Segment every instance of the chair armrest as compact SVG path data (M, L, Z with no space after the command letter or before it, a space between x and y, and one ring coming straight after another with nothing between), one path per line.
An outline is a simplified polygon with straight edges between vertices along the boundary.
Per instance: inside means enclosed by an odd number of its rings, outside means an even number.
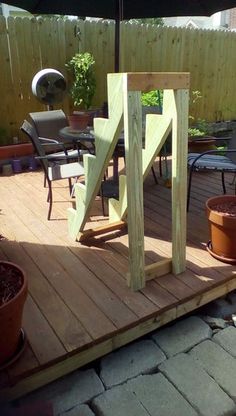
M45 139L43 138L42 140L47 140L47 142L41 142L41 143L44 148L50 147L51 149L54 145L58 150L58 147L61 147L61 151L64 151L65 155L69 154L68 153L67 149L64 144L65 143L57 142L56 140L50 139ZM41 137L40 140L41 141Z
M58 141L54 139L45 138L43 137L39 137L39 139L42 143L43 145L43 142L52 144L63 144Z
M56 156L52 154L48 155L42 156L35 156L35 159L42 160L51 160L55 161L66 160L75 160L75 156L73 155L62 155ZM79 154L78 152L78 159L80 155Z

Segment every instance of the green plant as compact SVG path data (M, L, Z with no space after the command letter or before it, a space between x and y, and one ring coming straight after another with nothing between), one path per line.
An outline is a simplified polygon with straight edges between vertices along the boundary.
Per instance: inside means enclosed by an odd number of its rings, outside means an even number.
M209 128L209 126L206 120L198 118L197 120L191 115L189 115L189 118L191 126L189 127L188 132L189 136L194 137L198 137L200 138L209 135L211 132ZM202 98L201 92L196 90L191 92L190 97L190 106L195 104L198 100Z
M147 106L158 106L156 105L162 106L163 100L163 91L161 90L151 90L153 91L146 92L141 94L141 101L142 105Z
M202 137L206 134L204 132L197 128L188 128L188 135L192 137Z
M70 90L70 93L74 101L75 106L83 108L87 110L91 107L92 100L94 96L96 87L95 73L94 71L95 61L93 57L90 53L87 52L83 53L77 53L65 66L72 72L74 79L72 86Z
M189 136L201 137L208 136L212 134L212 132L210 128L208 123L203 119L198 119L193 126L188 129L188 132Z

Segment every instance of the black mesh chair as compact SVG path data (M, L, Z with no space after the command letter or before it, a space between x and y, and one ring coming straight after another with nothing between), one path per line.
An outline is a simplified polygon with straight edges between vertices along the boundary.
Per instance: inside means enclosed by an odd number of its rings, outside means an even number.
M192 183L192 177L194 172L203 171L212 171L221 172L221 176L223 192L224 194L226 193L225 176L225 172L236 173L236 134L234 134L232 138L222 138L218 140L220 141L225 140L229 143L226 150L211 150L201 153L189 153L187 162L189 170L188 188L187 199L187 211L189 210L191 189ZM235 184L235 194L236 192L236 182Z
M37 158L40 162L42 166L45 175L45 179L48 185L48 195L47 200L49 204L48 214L47 219L50 220L51 215L53 198L52 193L52 181L63 179L68 179L69 183L70 195L72 192L72 187L71 178L77 178L84 174L84 169L82 164L79 160L80 155L77 150L77 161L73 162L75 159L75 154L69 155L63 145L61 144L62 151L57 153L47 154L45 150L47 146L47 144L42 145L42 142L38 136L36 129L29 122L25 120L21 127L21 129L28 137L31 141L33 145ZM58 149L59 142L55 141L50 140L49 145L51 149L54 145ZM72 160L71 164L69 162Z

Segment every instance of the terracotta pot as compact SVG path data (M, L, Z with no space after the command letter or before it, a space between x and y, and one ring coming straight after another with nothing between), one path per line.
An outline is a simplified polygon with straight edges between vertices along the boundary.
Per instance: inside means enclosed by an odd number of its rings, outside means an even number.
M68 119L69 125L72 131L73 130L78 131L85 130L88 125L89 118L89 114L85 112L77 112L70 115L69 114Z
M89 115L88 123L88 127L89 126L93 127L93 124L94 118L99 117L103 117L103 114L102 109L96 108L98 109L93 109L87 110Z
M206 203L206 208L209 225L210 234L211 242L211 248L213 255L215 254L220 260L232 263L236 262L236 195L223 195L208 199Z
M209 150L215 150L216 148L215 144L216 142L215 138L210 136L208 137L203 137L198 139L196 138L189 138L188 145L188 151L192 153L202 153Z
M26 276L23 270L17 265L13 263L4 261L0 261L0 264L10 265L9 266L18 270L22 277L23 283L18 293L9 301L0 306L0 364L1 366L12 358L17 351L19 347L20 337L21 333L22 319L23 309L27 294L28 285Z

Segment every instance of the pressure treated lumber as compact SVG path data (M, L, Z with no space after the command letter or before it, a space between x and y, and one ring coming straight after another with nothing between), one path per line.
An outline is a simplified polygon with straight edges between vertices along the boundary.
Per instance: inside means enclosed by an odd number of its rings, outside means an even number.
M128 222L129 254L130 271L127 275L128 286L133 290L141 290L145 285L144 236L143 196L143 181L146 177L171 130L173 138L172 200L172 232L173 248L172 252L173 264L172 269L174 273L178 274L185 271L186 228L186 209L185 205L187 184L187 140L188 118L188 97L189 73L124 73L124 74L108 74L108 105L109 115L108 119L95 119L95 141L96 155L85 155L84 159L85 173L85 185L79 184L75 185L76 209L68 209L68 216L69 234L74 239L83 240L90 234L83 231L93 202L98 192L105 171L111 158L120 133L124 116L124 136L125 148L126 176L121 176L119 180L119 200L109 200L109 207L110 213L109 220L111 225L124 220ZM163 110L163 115L149 115L146 120L145 140L143 149L142 117L141 102L141 90L145 91L164 87ZM97 230L92 230L94 236Z

